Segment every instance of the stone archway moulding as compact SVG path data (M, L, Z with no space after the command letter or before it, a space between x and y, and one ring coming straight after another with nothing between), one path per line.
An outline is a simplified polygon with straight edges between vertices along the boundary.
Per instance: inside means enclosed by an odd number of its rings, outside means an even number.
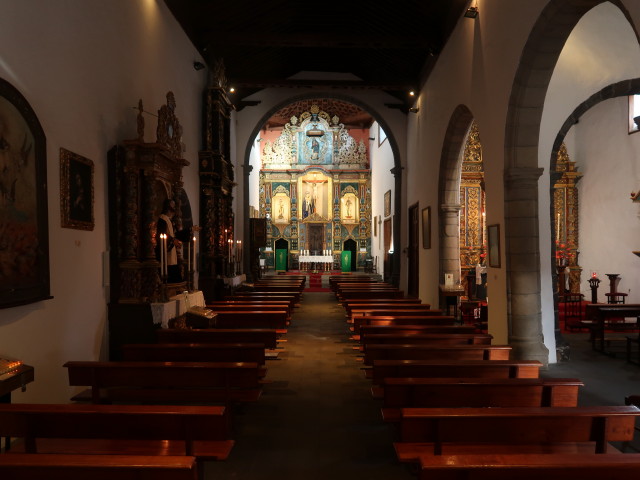
M386 133L394 158L394 167L390 173L394 175L394 206L393 237L400 244L402 221L402 159L397 139L388 122L374 108L360 100L351 96L319 91L290 97L277 103L259 119L250 134L244 150L243 170L243 197L244 223L243 228L245 238L249 238L248 234L250 230L248 213L249 205L249 192L248 188L249 176L251 172L250 157L252 146L251 140L257 136L262 127L272 115L282 108L297 101L316 98L331 98L351 103L360 107L372 116L381 126ZM401 276L401 252L398 248L392 255L392 283L398 287ZM244 271L250 271L248 249L244 255Z
M550 0L541 13L528 38L514 79L505 126L505 237L507 274L508 318L510 328L509 341L513 348L515 358L538 360L547 366L550 354L543 342L541 310L540 253L538 230L538 179L543 171L538 166L538 150L540 127L546 93L554 68L569 35L580 19L590 10L607 0ZM627 11L620 0L608 0L622 10L632 24Z

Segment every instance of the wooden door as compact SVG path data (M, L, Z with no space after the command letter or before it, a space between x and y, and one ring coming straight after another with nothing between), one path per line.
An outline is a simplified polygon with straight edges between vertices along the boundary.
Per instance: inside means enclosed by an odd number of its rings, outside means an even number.
M409 234L408 257L408 283L407 294L411 297L418 297L419 275L419 221L418 204L409 207L408 217L409 221Z

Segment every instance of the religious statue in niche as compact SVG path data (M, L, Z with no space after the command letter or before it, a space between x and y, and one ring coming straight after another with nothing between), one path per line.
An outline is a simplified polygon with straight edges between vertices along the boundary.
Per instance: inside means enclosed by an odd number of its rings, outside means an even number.
M331 188L329 184L330 178L319 172L312 172L305 175L299 179L299 190L301 193L300 204L299 206L302 220L325 221L328 219L328 215L331 198Z
M359 222L359 204L358 197L353 193L345 193L341 199L341 213L340 217L343 224L354 224Z
M290 224L290 200L286 193L282 192L277 192L272 198L272 222L276 224Z
M315 212L315 198L312 194L310 190L306 189L302 205L302 218L304 219L308 217ZM317 195L317 187L316 189L316 197Z

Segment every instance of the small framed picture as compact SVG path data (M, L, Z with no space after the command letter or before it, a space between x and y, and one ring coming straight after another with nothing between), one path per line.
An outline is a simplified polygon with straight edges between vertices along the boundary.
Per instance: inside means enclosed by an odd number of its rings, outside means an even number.
M430 207L425 207L427 208L422 209L422 239L423 249L431 249L431 214Z
M93 230L95 225L94 216L94 166L93 161L62 148L60 152L61 168L60 172L61 190L61 226L65 228L71 228L83 230Z
M499 224L495 224L487 226L488 234L488 263L489 267L497 268L501 268L500 241L500 229Z
M384 195L384 214L385 218L390 216L391 214L391 190L388 190Z

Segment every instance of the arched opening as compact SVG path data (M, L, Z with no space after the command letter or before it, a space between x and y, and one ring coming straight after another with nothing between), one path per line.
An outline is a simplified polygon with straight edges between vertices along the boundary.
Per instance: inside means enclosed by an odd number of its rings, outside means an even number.
M400 238L400 199L401 169L391 170L399 164L397 142L387 131L385 121L361 103L352 99L304 95L279 104L262 117L254 130L255 140L247 145L244 190L244 206L246 218L263 216L267 221L267 246L261 253L268 268L273 264L273 242L282 237L289 242L289 265L293 268L304 268L300 261L302 255L306 261L319 260L323 270L338 267L345 240L354 239L352 255L355 270L383 272L385 278L397 282L400 268L399 253L387 252L390 260L385 267L381 258L383 221L393 218L393 238ZM378 191L376 175L385 177L384 185L393 185L388 191ZM378 161L382 149L389 160L385 163ZM331 111L337 105L338 111Z
M289 243L284 239L279 239L275 240L274 269L276 272L289 270Z
M548 152L553 148L556 154L560 144L553 145L563 108L589 97L608 82L606 77L611 73L615 79L619 72L610 72L600 66L590 71L607 72L596 79L580 77L580 88L568 87L564 90L567 104L548 102L560 99L562 95L555 96L550 83L567 40L578 23L592 8L605 3L614 5L628 18L621 1L605 2L601 1L551 0L541 14L533 29L525 46L512 88L505 132L505 227L506 260L509 301L508 315L509 337L516 358L538 359L544 363L555 360L555 341L553 315L543 315L551 310L553 303L553 282L541 282L541 278L552 278L555 268L551 253L552 223L549 193L550 176L541 176L549 161ZM571 64L575 74L577 62L575 55ZM549 261L541 261L541 243L544 255ZM583 95L582 99L576 99L576 95ZM550 232L539 236L538 232Z

